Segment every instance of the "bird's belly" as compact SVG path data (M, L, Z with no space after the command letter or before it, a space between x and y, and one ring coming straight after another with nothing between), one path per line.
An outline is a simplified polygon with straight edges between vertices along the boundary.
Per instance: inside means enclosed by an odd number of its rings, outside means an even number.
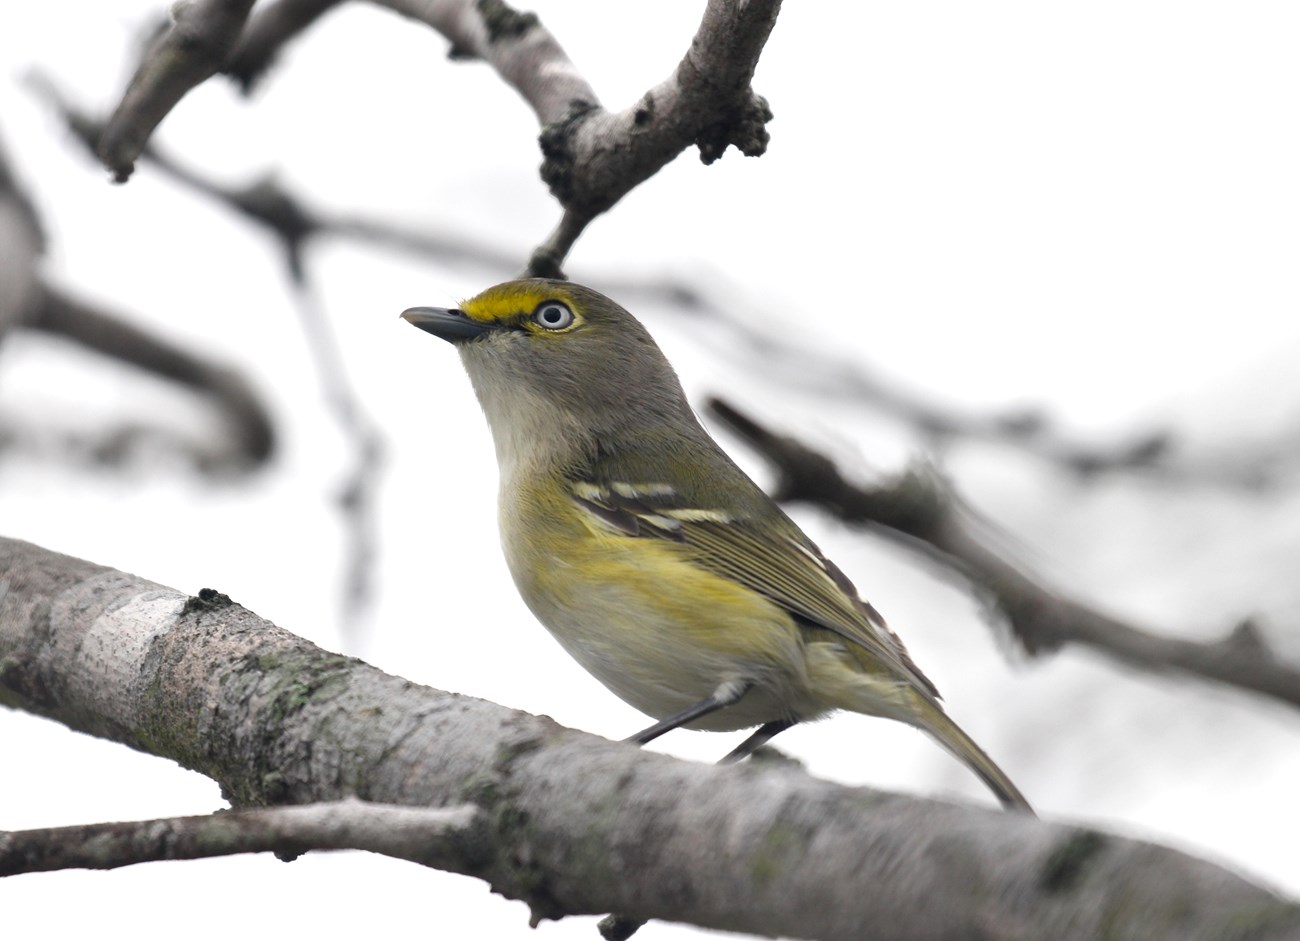
M615 643L618 649L611 649L610 639L586 628L595 626L570 618L548 628L571 656L623 701L655 719L662 719L704 700L733 678L755 684L738 702L687 724L685 728L714 731L729 731L752 727L775 719L796 716L807 718L820 710L799 707L803 698L798 695L799 683L791 674L791 663L768 662L756 657L677 647L665 642L680 626L658 620L646 622L645 629L656 631L656 645Z
M511 550L510 531L502 526L510 568L525 602L573 658L624 701L658 720L706 699L725 683L740 681L753 684L752 690L734 704L688 724L687 728L724 731L746 728L781 718L811 718L826 711L809 700L802 638L790 615L760 594L684 559L674 542L613 536L604 541L551 539L551 556L542 561Z

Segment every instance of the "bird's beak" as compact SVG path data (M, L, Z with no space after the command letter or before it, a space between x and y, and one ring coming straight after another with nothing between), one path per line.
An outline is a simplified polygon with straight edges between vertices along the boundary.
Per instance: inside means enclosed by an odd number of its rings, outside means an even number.
M404 311L400 316L413 325L452 343L457 343L477 337L490 329L490 325L471 320L462 310L428 307L414 307Z

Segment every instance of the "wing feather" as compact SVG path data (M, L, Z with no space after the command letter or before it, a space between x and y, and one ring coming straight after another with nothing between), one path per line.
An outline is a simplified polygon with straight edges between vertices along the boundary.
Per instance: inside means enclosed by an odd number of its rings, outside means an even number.
M930 696L939 697L935 687L913 662L900 640L888 627L877 611L859 597L850 580L792 523L783 519L776 539L746 519L735 519L723 512L688 506L672 488L659 482L631 483L621 482L604 486L583 482L574 485L574 501L607 526L631 538L667 538L683 544L697 565L760 593L805 622L830 631L855 644Z

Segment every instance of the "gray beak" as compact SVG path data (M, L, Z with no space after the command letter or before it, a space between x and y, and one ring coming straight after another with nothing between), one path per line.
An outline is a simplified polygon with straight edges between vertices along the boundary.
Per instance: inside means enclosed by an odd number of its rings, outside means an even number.
M413 325L452 343L457 343L477 337L490 329L489 325L480 323L470 319L462 310L430 307L414 307L404 311L400 316Z

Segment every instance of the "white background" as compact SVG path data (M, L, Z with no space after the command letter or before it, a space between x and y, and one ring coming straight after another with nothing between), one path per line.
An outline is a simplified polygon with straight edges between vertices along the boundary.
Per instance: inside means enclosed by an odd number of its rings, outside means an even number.
M1212 454L1295 433L1300 167L1298 13L1291 3L938 3L788 4L754 79L776 113L768 155L704 167L688 152L591 227L570 258L569 273L696 276L726 295L758 328L840 357L962 413L1041 405L1079 440L1105 443L1170 425L1189 452ZM91 108L110 107L129 76L134 39L155 3L65 1L9 8L0 31L0 133L50 232L49 277L206 354L239 364L274 407L283 445L271 467L249 479L213 486L178 464L101 474L41 455L5 453L0 461L0 531L192 592L209 585L322 646L339 649L343 532L333 502L351 458L326 410L271 243L260 233L145 167L126 187L113 187L17 79L38 66ZM1183 846L1297 895L1294 794L1300 778L1300 724L1294 710L1188 680L1134 675L1086 652L1026 663L964 592L897 548L800 509L796 517L885 614L944 693L951 713L998 759L1042 813ZM645 723L567 659L511 593L494 532L495 474L486 430L452 349L396 319L405 306L453 302L513 273L438 265L348 243L320 243L308 259L362 402L386 434L375 597L357 653L386 670L621 738ZM445 42L425 28L368 6L334 13L291 49L249 104L218 80L192 93L161 127L160 143L232 184L272 170L314 204L492 242L523 260L558 217L541 182L533 115L482 63L448 63ZM968 499L1003 525L1012 552L1066 590L1154 629L1211 638L1248 613L1261 616L1280 649L1300 658L1300 502L1294 494L1259 495L1117 478L1085 485L1038 461L992 445L953 445L943 459ZM264 857L29 876L0 883L6 928L72 937L129 925L138 938L246 935L524 937L528 913L478 883L356 853L280 862ZM204 812L222 805L214 783L164 762L9 711L0 715L0 829ZM664 309L639 309L696 397L721 392L822 443L869 474L899 469L920 445L906 430L865 405L763 382L763 367L718 355L718 335ZM100 428L145 410L205 421L181 396L39 337L14 336L0 350L0 413L67 427ZM534 6L609 107L623 107L670 72L695 32L699 3L541 3ZM978 782L921 735L880 721L842 716L782 735L780 746L829 779L989 803ZM735 745L731 737L677 732L656 747L707 760ZM590 918L541 925L539 938L595 938ZM646 939L697 933L656 923ZM765 469L723 437L762 481Z

